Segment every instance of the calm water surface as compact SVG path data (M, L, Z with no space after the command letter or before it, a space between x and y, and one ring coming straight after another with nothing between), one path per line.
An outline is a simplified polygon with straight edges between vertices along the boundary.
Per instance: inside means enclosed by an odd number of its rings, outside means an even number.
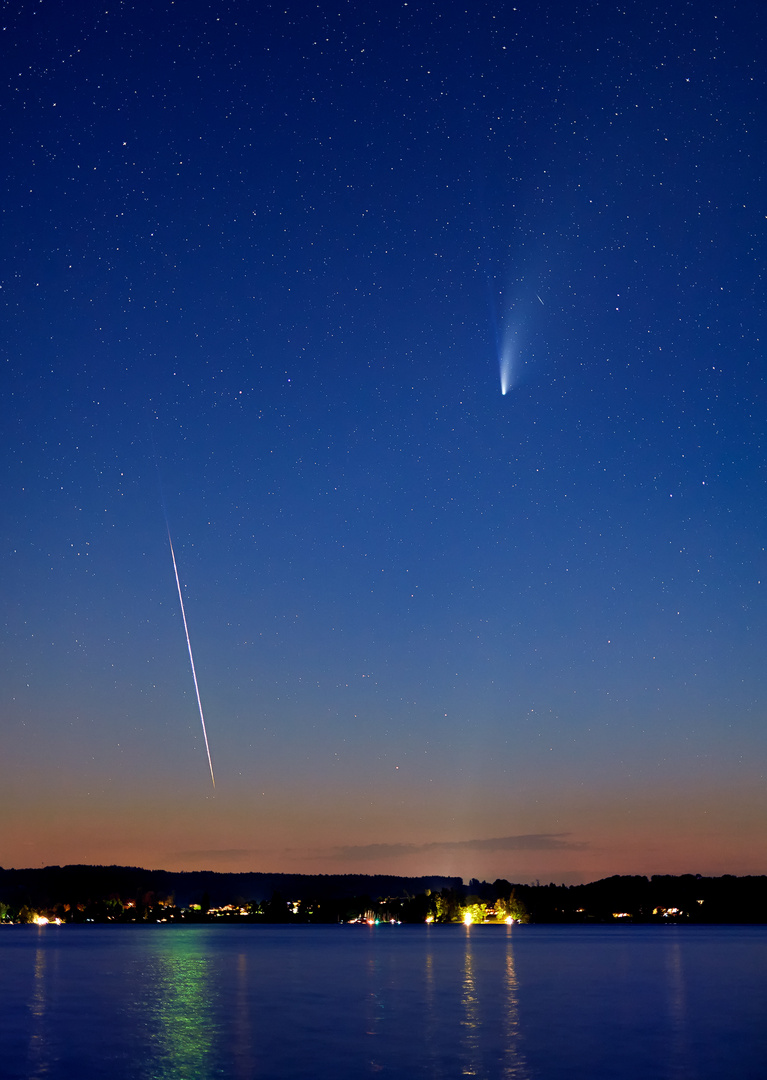
M342 1080L371 1076L413 1078L477 1077L528 1080L631 1080L767 1078L767 927L358 927L160 926L10 927L0 929L0 1078L61 1080L207 1080L211 1078L302 1078Z

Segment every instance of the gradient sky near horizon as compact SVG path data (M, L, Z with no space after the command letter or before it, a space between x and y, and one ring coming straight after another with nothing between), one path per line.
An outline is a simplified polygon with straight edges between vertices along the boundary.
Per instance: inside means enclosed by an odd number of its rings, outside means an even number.
M4 10L1 114L6 134L0 260L3 360L0 866L111 862L174 869L412 873L573 882L620 873L767 873L765 336L765 11L758 2L362 3L57 3L19 0ZM168 513L217 783L211 785L166 530Z

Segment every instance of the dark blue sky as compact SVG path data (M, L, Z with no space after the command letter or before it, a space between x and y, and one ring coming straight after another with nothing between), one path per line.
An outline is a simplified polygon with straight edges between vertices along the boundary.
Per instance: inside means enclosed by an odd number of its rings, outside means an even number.
M761 5L700 3L388 4L79 4L76 11L46 1L9 6L2 31L5 172L2 202L3 615L1 784L7 809L0 863L127 862L172 868L420 872L572 880L622 872L765 872L765 361L765 33ZM163 512L172 533L217 783L210 783Z

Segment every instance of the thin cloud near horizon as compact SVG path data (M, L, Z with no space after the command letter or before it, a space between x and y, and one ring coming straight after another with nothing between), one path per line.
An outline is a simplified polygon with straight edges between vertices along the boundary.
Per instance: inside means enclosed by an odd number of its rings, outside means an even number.
M590 847L587 842L568 839L571 833L556 833L526 834L502 837L454 841L434 841L420 844L398 843L377 843L366 845L344 845L331 849L328 857L352 858L373 857L389 858L424 853L467 851L581 851Z
M340 845L319 851L301 852L291 848L288 855L315 860L339 859L346 860L377 858L387 859L418 854L446 853L460 851L582 851L591 847L588 842L570 839L571 832L526 834L501 837L450 841L432 841L419 844L409 843L373 843L365 845ZM187 859L233 860L257 856L265 853L256 849L207 849L175 852L169 857Z
M189 859L193 860L202 859L216 859L233 860L243 858L250 858L260 853L255 849L202 849L200 850L188 850L171 852L165 857L170 860L179 859Z

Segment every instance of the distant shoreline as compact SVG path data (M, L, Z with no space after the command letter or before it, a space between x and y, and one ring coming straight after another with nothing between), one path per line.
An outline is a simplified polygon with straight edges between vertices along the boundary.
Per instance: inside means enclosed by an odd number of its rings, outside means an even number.
M514 883L502 878L489 882L434 876L219 873L208 871L174 872L133 867L76 865L28 869L0 869L0 923L125 924L147 923L268 925L273 924L374 923L497 924L524 922L593 925L627 924L728 924L757 925L767 923L767 876L705 878L700 875L616 876L576 886Z

